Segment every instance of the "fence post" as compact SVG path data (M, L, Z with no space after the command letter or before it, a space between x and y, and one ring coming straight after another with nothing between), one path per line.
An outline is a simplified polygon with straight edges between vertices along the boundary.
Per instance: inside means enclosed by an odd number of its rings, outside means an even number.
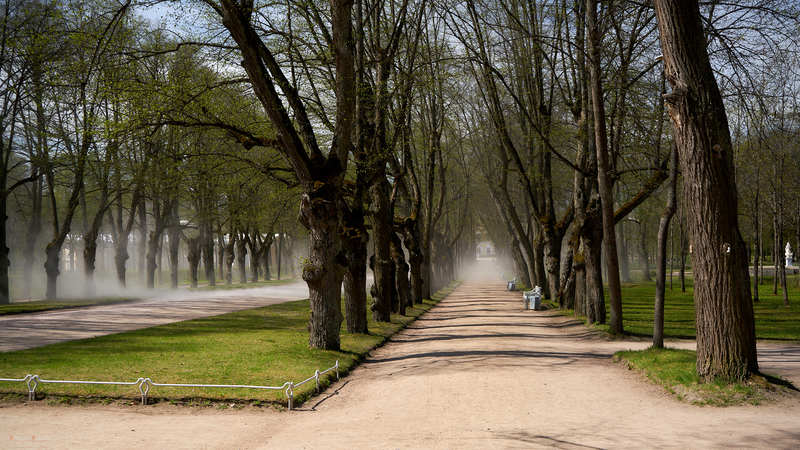
M288 409L291 411L293 408L293 386L294 386L293 382L288 382L288 386L286 390L286 394L288 399Z
M27 374L25 380L28 390L28 395L29 401L35 400L35 391L38 385L39 375L33 375Z

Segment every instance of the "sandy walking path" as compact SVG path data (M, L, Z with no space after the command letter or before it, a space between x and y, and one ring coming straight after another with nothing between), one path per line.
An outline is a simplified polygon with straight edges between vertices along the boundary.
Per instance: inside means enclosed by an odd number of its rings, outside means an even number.
M797 447L800 441L800 401L795 397L768 405L725 408L698 407L681 403L608 358L618 349L647 347L647 342L610 341L573 320L548 312L522 311L519 293L507 293L502 283L466 283L382 348L350 375L293 413L255 410L225 411L147 407L124 409L102 407L68 408L23 405L0 409L0 446L131 448L145 446L155 448L509 448L550 446L570 448L623 447ZM800 382L800 348L771 345L762 348L762 368Z
M306 282L295 282L291 284L239 289L199 291L176 291L166 292L135 302L48 311L35 313L0 316L0 351L13 351L72 340L88 338L138 329L174 322L217 315L239 310L254 308L294 300L308 298L308 288Z

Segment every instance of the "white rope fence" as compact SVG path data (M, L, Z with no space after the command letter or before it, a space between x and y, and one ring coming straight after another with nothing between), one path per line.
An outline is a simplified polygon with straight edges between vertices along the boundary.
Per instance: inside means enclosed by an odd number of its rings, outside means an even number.
M339 363L337 359L334 366L322 371L318 370L310 377L298 383L288 381L279 386L241 385L173 383L156 383L148 377L141 377L134 381L129 382L107 381L61 380L51 380L43 379L38 375L29 374L22 378L0 378L0 381L11 382L26 382L29 400L35 400L35 392L39 384L51 383L56 384L112 385L129 386L136 386L140 394L142 406L147 404L149 392L154 387L187 387L210 388L229 388L252 389L284 391L288 402L288 409L292 411L294 400L294 390L315 379L317 393L320 393L320 377L335 370L336 379L339 380Z

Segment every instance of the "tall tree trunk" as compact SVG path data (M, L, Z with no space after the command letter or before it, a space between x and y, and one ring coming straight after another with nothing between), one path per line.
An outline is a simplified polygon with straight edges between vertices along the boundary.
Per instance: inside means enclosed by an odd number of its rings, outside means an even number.
M23 254L24 261L23 266L23 285L22 298L31 298L32 277L35 260L36 248L40 235L42 227L42 177L40 177L32 183L31 196L31 215L30 224L27 231ZM32 170L32 177L38 173L38 169L34 167Z
M622 283L631 283L630 268L630 261L628 247L628 240L625 234L625 221L620 221L617 227L617 237L619 257L620 267L620 277Z
M142 199L142 203L138 210L139 230L138 251L137 255L138 275L140 279L144 279L146 263L147 239L148 236L146 201Z
M414 217L409 217L404 220L402 228L403 230L403 243L409 254L411 294L412 300L414 304L421 304L423 300L422 260L423 258L420 245L419 221Z
M103 185L99 201L99 207L94 216L91 223L83 236L84 246L83 254L84 260L85 287L87 296L94 296L96 291L94 279L97 248L97 239L100 233L100 229L108 207L107 203L109 198L107 185Z
M6 227L8 218L6 213L7 202L5 174L3 173L2 188L4 192L0 193L0 304L10 304L9 279L9 266L10 268L9 250L7 243Z
M560 284L561 257L563 236L553 231L548 231L543 233L544 241L544 253L543 258L547 284L548 284L549 298L555 299L559 290ZM552 224L547 223L550 228Z
M126 263L129 258L128 248L128 234L120 231L115 242L115 255L114 260L117 279L121 287L126 287Z
M227 259L226 257L227 251L227 247L225 243L224 234L222 230L221 224L217 233L217 241L216 246L217 254L218 272L221 282L223 279L227 281L226 264Z
M187 258L189 264L190 278L190 288L198 288L198 272L201 256L201 241L199 237L192 237L186 239L188 251Z
M678 147L687 217L693 247L694 297L696 313L697 345L697 373L702 380L725 379L745 379L758 370L752 301L750 295L748 265L745 246L738 228L737 192L733 164L733 151L725 108L710 64L706 46L697 44L697 37L704 35L697 0L654 0L666 75L673 91L665 96Z
M597 166L598 189L601 200L601 205L603 237L603 247L608 269L609 301L611 314L609 323L610 331L615 334L623 334L623 315L621 299L621 290L615 230L614 209L612 190L612 181L609 175L609 156L601 75L600 44L600 33L597 21L597 10L598 0L586 0L587 39L589 54L589 74L593 111L595 138L595 147L597 155Z
M229 239L225 249L225 262L224 260L225 270L224 272L225 276L225 284L229 286L232 285L233 275L233 265L235 261L235 255L234 251L237 243L237 235L233 229L233 226L231 226L231 230L229 234Z
M277 276L277 280L281 280L281 262L283 242L283 232L280 231L278 239L276 252Z
M257 282L260 274L261 256L262 251L260 233L257 231L251 233L248 242L250 257L251 278L251 282Z
M343 280L344 285L346 326L348 333L368 333L366 280L367 260L367 248L369 237L364 222L363 210L361 207L362 201L356 201L357 206L348 210L345 216L345 231L344 242L347 267ZM362 195L355 195L360 199Z
M398 313L402 315L406 315L406 307L413 307L413 301L410 294L409 271L409 265L406 263L402 245L399 237L397 233L393 233L391 243L392 258L394 263L396 291L398 298Z
M201 238L203 266L204 266L206 279L210 287L216 286L214 255L214 249L213 228L210 223L207 222L201 225Z
M653 347L658 348L663 348L664 330L664 308L667 244L670 223L676 209L677 173L678 158L677 155L677 147L673 144L671 152L670 171L666 205L659 222L658 237L658 249L656 273L656 291L654 305L654 318Z
M168 229L168 252L170 267L170 287L173 289L177 289L178 285L179 271L179 251L181 232L178 220L175 220Z
M57 300L57 279L60 272L59 268L60 264L59 258L61 250L61 243L57 242L49 242L46 248L46 260L44 265L47 279L45 299L50 300Z
M789 308L788 290L786 276L786 267L784 255L777 252L779 256L777 257L776 274L775 278L780 280L781 287L783 292L783 303L785 307ZM777 248L782 249L784 248L783 232L783 208L782 201L778 200L776 203L776 242Z
M347 244L347 253L348 267L344 277L345 307L347 332L352 333L368 333L367 322L366 268L367 264L367 235L360 235L349 238Z
M551 298L547 274L545 268L544 262L545 256L545 246L540 234L534 240L534 264L536 276L535 284L541 287L545 298Z
M432 274L431 269L431 256L430 254L431 250L430 239L426 239L424 235L421 248L422 252L422 260L420 265L422 286L422 296L426 299L431 299L431 278Z
M779 276L778 269L783 255L781 255L782 248L778 226L778 213L775 209L773 216L773 257L773 285L772 294L777 296L778 290Z
M596 207L587 212L586 224L582 238L585 278L585 307L587 320L591 323L606 324L606 312L601 264L602 254L603 224L599 204ZM594 203L599 203L596 193Z
M262 243L262 248L264 272L264 280L268 281L272 279L271 269L270 265L271 261L271 251L274 238L270 229L270 232L267 236Z
M247 284L246 258L247 246L246 238L246 234L242 234L239 238L236 243L236 258L239 275L239 284Z
M151 231L147 243L146 266L146 285L148 289L153 289L155 286L155 274L157 267L157 263L156 258L158 250L161 233L155 229Z
M759 182L759 178L757 173L756 182L756 190L754 198L754 232L753 269L754 276L753 283L753 302L759 302L759 268L761 251L760 220L760 190L758 186Z
M687 232L684 223L683 218L683 214L681 214L681 220L679 223L679 231L680 259L680 268L679 275L681 287L681 292L684 293L686 292L686 262L687 244L688 246L687 237Z
M85 283L85 293L88 298L94 296L96 291L94 278L97 249L97 238L100 230L89 229L84 235L84 247L83 252Z
M643 219L640 223L640 237L639 246L640 258L642 262L642 268L643 274L642 279L645 281L653 281L650 275L649 254L647 246L649 239L647 233L647 222Z
M301 223L309 230L310 248L309 258L303 269L303 279L308 283L310 294L311 316L309 324L309 345L313 348L336 350L340 349L340 326L342 321L341 306L341 291L344 272L344 257L340 229L343 205L339 204L340 198L338 191L329 183L302 194L300 213Z
M375 293L373 297L372 313L375 321L387 322L391 321L392 301L394 289L394 270L390 252L391 236L393 229L392 221L393 217L391 210L388 181L384 177L380 177L378 181L374 182L370 188L372 207L374 211L373 217L373 240L375 260L373 270Z

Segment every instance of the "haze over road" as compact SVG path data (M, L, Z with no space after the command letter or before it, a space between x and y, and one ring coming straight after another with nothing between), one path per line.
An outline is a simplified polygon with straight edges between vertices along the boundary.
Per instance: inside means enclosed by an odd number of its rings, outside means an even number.
M308 287L304 281L283 285L227 290L191 291L169 291L135 302L4 316L0 316L0 351L11 351L42 346L65 341L88 338L203 317L213 316L230 312L308 298Z

